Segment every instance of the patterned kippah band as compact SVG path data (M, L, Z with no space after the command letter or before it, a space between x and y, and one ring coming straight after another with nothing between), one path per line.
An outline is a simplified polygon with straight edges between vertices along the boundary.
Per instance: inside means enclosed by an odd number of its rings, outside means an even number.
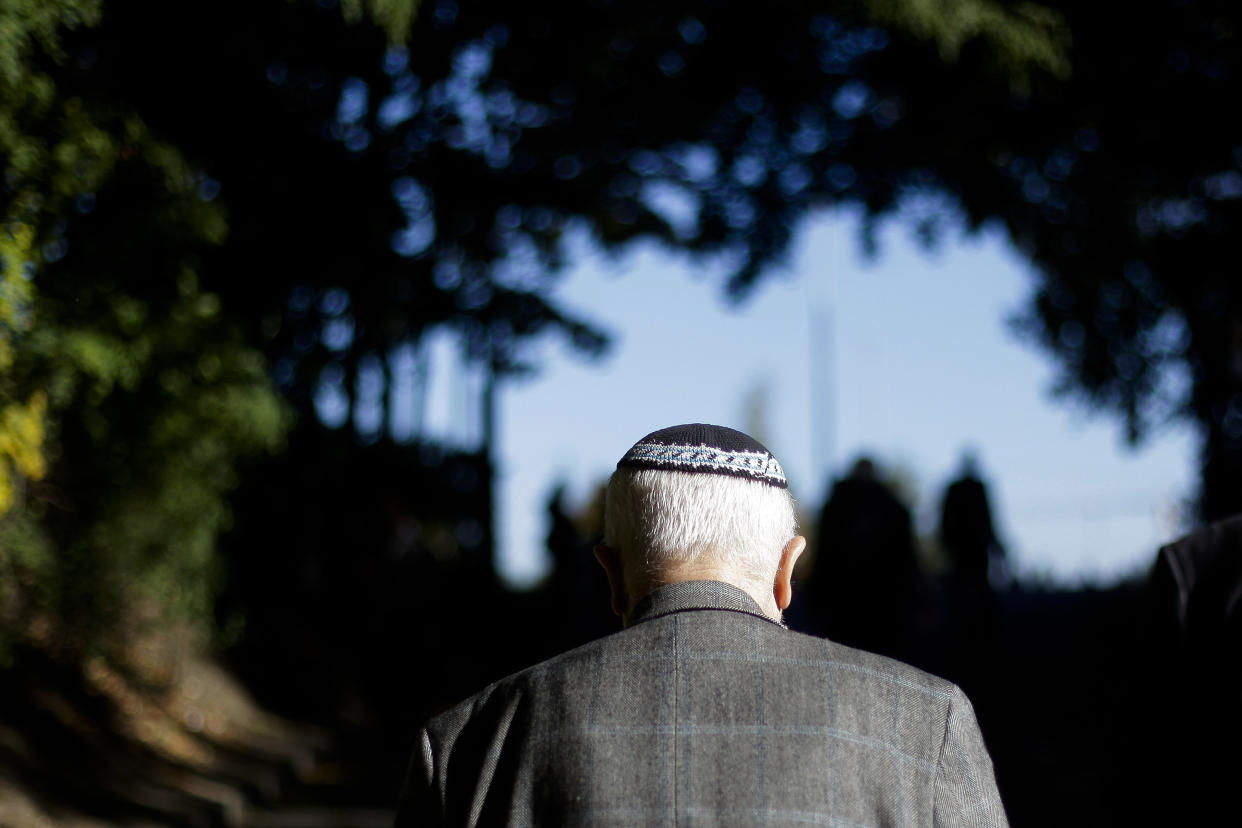
M787 482L783 469L773 455L761 444L744 433L724 427L702 424L686 424L653 432L633 446L618 463L618 467L640 468L697 473L721 474L752 479L780 488L787 488Z

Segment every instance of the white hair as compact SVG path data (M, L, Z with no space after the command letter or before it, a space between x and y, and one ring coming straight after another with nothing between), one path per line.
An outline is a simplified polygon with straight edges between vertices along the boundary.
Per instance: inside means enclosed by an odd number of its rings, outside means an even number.
M647 469L618 468L612 475L606 492L605 543L619 550L626 561L644 566L646 575L659 582L663 575L686 565L719 569L760 586L773 583L784 546L797 533L793 498L787 489L736 476Z

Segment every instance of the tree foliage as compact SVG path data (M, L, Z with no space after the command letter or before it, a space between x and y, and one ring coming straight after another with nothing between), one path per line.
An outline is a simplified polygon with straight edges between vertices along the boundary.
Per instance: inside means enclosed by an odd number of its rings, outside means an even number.
M236 15L222 14L217 4L183 4L175 13L156 3L110 8L86 86L147 115L150 125L201 164L230 210L231 239L212 260L212 286L273 358L282 388L304 409L321 383L335 384L352 397L360 364L388 366L391 349L441 325L457 330L473 356L501 374L530 368L528 344L543 333L559 334L589 354L606 345L593 325L555 305L549 289L563 261L562 239L568 226L582 224L607 248L647 237L700 254L723 254L735 261L734 289L740 294L782 251L796 218L815 206L861 199L879 213L918 177L864 150L871 132L890 127L895 102L877 119L868 117L869 93L849 76L889 39L863 17L865 6L794 3L751 19L716 4L468 4L440 2L422 8L407 41L394 46L378 28L344 23L337 10L298 3L250 5ZM1061 33L1053 21L982 1L941 4L951 15L913 17L911 47L921 60L938 65L941 53L976 44L994 81L1008 85L1014 64L1033 74L1054 63ZM660 204L694 205L693 221L676 221ZM196 35L172 40L158 35L177 26Z
M1229 470L1242 465L1237 303L1224 249L1239 198L1236 140L1219 124L1235 72L1233 11L1210 3L1172 4L1123 20L1095 7L960 0L916 3L785 0L743 13L723 2L417 2L113 3L6 3L0 23L0 146L5 158L0 284L0 484L7 612L76 607L98 615L136 583L164 604L204 608L210 594L214 538L229 522L226 496L243 457L278 445L291 410L313 431L317 396L332 390L357 414L368 400L381 414L362 429L374 441L389 427L400 348L417 346L434 329L454 330L472 359L500 377L532 368L531 343L551 335L590 355L608 344L592 321L557 305L552 288L574 227L614 252L642 238L725 263L728 293L741 300L781 258L799 221L814 210L854 204L873 222L895 215L932 242L961 216L969 229L999 220L1039 269L1038 291L1021 327L1053 351L1065 370L1063 386L1123 415L1134 438L1165 416L1191 415L1207 433L1205 510L1217 513L1242 496ZM1189 388L1170 386L1170 366L1190 366Z
M1074 32L1073 82L1045 87L1033 98L1024 125L1035 139L1003 159L1017 195L1006 203L973 207L1003 217L1019 247L1036 263L1043 278L1020 326L1054 354L1062 368L1061 389L1121 416L1134 442L1172 417L1185 417L1197 425L1203 438L1200 512L1211 519L1242 510L1242 299L1229 245L1242 214L1242 157L1238 132L1227 112L1239 89L1238 11L1227 3L1161 3L1142 14L1121 17L1067 3L1063 11Z
M285 408L272 386L264 358L222 315L218 296L200 287L197 270L204 252L224 242L227 229L223 208L202 196L200 176L175 147L151 134L138 113L103 98L78 95L67 67L85 58L65 47L64 38L100 21L98 3L6 4L2 27L10 47L4 52L0 138L6 158L0 299L0 612L11 631L41 619L70 651L111 644L115 620L138 617L208 621L217 569L214 540L228 522L227 492L235 483L237 461L246 454L275 447L285 427Z

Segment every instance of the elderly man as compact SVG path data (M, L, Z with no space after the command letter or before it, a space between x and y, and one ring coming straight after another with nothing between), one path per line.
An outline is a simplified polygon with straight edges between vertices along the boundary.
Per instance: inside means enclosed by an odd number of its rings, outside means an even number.
M956 686L898 662L785 629L780 616L792 599L791 572L806 542L795 534L794 508L780 464L761 444L742 433L719 426L692 424L662 429L640 440L619 462L607 491L605 543L594 550L611 584L612 609L623 618L625 629L501 680L425 725L398 816L398 824L623 825L1006 825L991 766L969 701Z

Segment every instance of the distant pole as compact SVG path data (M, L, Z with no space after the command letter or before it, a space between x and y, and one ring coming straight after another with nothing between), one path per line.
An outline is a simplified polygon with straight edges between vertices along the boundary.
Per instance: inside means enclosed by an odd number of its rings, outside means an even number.
M411 371L411 397L410 434L412 439L422 441L426 439L425 423L431 371L429 348L424 331L411 345L413 360Z
M496 395L497 367L491 345L487 357L483 362L485 369L484 384L481 397L482 430L481 450L484 461L485 484L484 489L485 504L484 515L486 522L484 529L486 547L490 554L490 575L494 580L501 570L500 554L501 546L497 536L498 517L496 513L498 506L496 495Z
M493 460L495 452L495 390L497 372L493 360L489 358L485 363L486 367L481 403L481 446L483 455L490 464Z
M812 453L819 485L825 486L820 498L827 498L837 469L836 344L835 318L837 303L838 277L848 262L846 242L833 226L824 227L827 244L819 254L816 269L818 278L808 279L808 309L811 382L810 386L813 430Z
M834 308L830 302L810 302L809 307L809 325L813 433L812 448L815 472L818 476L818 484L828 486L835 471L835 430L836 422L835 399L835 353Z

